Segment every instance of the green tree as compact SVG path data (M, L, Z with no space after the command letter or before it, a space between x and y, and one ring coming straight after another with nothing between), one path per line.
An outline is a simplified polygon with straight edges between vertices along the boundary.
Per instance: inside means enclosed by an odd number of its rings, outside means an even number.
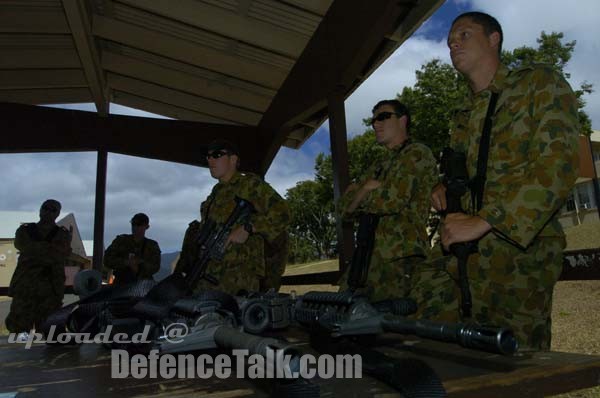
M455 109L468 92L468 87L464 79L451 65L444 63L438 59L434 59L421 67L416 73L416 82L414 87L405 87L398 96L399 100L408 106L411 112L412 125L410 129L410 135L415 139L428 145L438 159L442 149L449 144L449 122Z
M286 193L286 197L291 215L291 225L292 247L294 244L305 249L307 241L313 247L313 251L317 258L330 258L334 253L333 246L336 236L335 221L333 207L333 201L328 198L329 189L323 189L322 185L315 181L302 181L297 183L295 187L288 189Z

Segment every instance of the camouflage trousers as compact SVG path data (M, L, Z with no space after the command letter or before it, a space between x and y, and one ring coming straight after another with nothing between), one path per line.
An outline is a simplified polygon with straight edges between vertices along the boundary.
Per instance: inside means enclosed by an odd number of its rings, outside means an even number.
M393 261L380 259L374 251L372 258L367 281L367 287L358 290L365 294L373 302L387 299L409 297L413 286L413 276L416 269L420 267L425 260L421 257L417 256L405 257ZM348 289L348 281L349 268L344 274L340 280L340 292Z
M9 331L15 333L28 332L35 327L37 327L51 314L62 307L62 303L64 294L64 280L62 286L52 286L51 282L38 280L33 283L23 284L14 288L12 293L13 297L11 302L10 311L5 321L6 326Z
M481 324L512 328L517 338L521 351L542 350L549 350L551 341L551 316L553 288L561 273L563 257L562 253L565 245L564 239L555 237L539 237L524 251L493 235L489 234L479 242L479 251L469 257L467 271L473 303L471 320ZM452 322L467 321L460 314L460 290L456 282L458 278L456 258L449 256L445 258L440 255L428 261L426 266L420 267L414 277L414 287L410 295L418 302L418 311L416 317Z

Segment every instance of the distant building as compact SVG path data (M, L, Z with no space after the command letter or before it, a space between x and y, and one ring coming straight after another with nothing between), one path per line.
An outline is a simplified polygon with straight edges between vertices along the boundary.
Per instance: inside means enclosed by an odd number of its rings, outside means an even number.
M561 212L559 220L564 227L569 227L591 222L599 222L598 211L598 199L594 187L594 180L600 173L600 131L595 130L591 136L591 151L590 148L590 141L588 137L580 136L580 168L579 177L573 190Z
M11 211L0 211L0 289L3 290L8 288L17 263L19 253L14 245L15 232L21 224L39 221L39 212ZM72 213L68 214L56 222L58 225L67 228L73 227L73 235L71 245L72 249L72 253L67 260L65 266L66 286L72 285L74 276L80 269L91 268L91 262L87 257L86 251L79 232L75 217Z

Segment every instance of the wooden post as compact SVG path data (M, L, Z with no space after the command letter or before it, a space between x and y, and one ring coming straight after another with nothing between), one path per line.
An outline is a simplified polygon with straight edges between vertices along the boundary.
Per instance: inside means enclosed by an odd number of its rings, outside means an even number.
M594 159L593 144L591 140L591 136L588 136L588 142L590 150L591 161L592 165L593 175L592 181L593 185L595 201L599 219L600 219L600 190L595 162ZM577 198L575 198L576 203Z
M336 92L329 94L328 99L329 125L332 159L334 194L334 201L338 200L349 184L349 173L346 126L345 116L344 99L342 90L336 90ZM340 271L340 276L343 274L350 264L354 244L352 223L344 222L338 217L336 224Z
M101 272L102 268L104 245L103 246L104 237L105 207L106 186L107 166L107 151L103 149L98 151L97 160L96 190L95 205L94 230L93 268Z

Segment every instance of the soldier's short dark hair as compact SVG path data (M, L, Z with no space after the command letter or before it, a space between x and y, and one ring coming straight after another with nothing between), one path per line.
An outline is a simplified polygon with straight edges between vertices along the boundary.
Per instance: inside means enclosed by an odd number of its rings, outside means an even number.
M407 132L409 131L411 122L411 118L410 113L408 107L399 101L395 99L390 99L388 100L382 100L377 103L373 108L371 113L375 113L380 107L387 105L392 106L394 110L397 115L406 116L407 120L406 124L406 128Z
M469 18L475 23L483 27L484 32L488 36L495 32L499 33L500 38L498 46L498 55L501 55L503 39L503 32L500 24L497 19L490 15L486 13L481 12L471 11L462 14L455 18L451 25L451 29L458 20L465 18Z
M142 213L137 213L132 217L131 221L130 221L132 225L139 225L137 226L144 225L149 225L149 218L146 214Z
M60 202L54 199L48 199L44 201L41 206L43 208L51 208L57 211L60 211L62 207Z

